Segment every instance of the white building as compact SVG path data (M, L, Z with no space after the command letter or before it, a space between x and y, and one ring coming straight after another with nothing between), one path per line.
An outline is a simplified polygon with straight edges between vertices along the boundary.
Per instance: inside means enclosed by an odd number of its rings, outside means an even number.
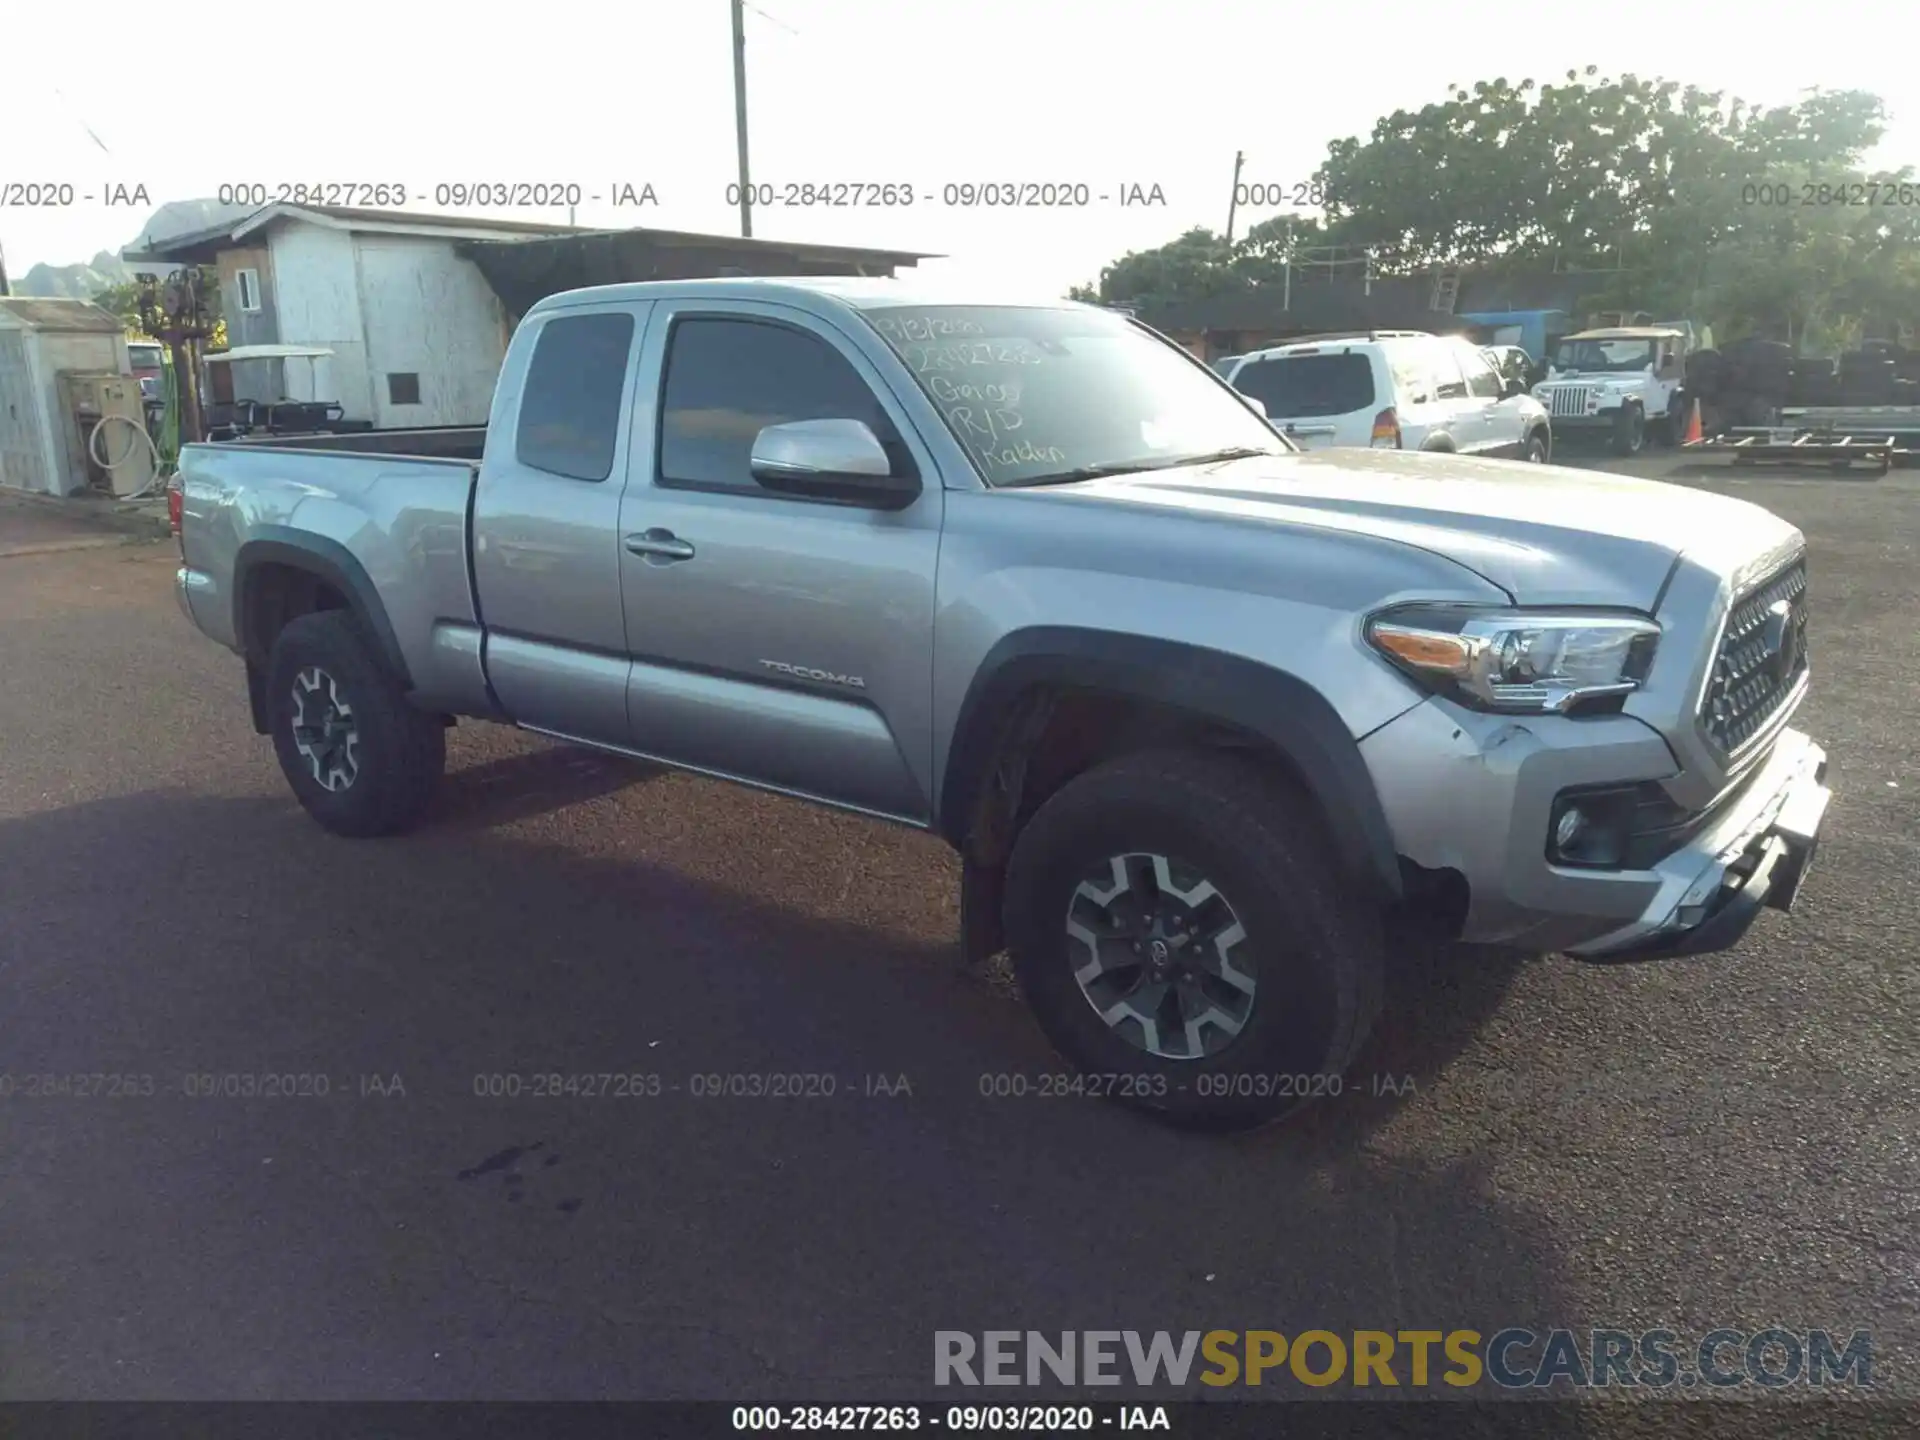
M578 234L576 227L332 207L276 204L211 227L124 251L127 263L159 272L185 263L215 267L231 347L271 344L312 346L333 352L320 367L271 359L238 362L231 366L234 400L335 400L349 420L370 421L379 428L485 424L512 323L481 271L455 251L457 242Z
M64 496L85 486L89 477L85 449L90 428L73 410L67 376L130 376L124 325L117 317L86 300L0 296L0 486Z

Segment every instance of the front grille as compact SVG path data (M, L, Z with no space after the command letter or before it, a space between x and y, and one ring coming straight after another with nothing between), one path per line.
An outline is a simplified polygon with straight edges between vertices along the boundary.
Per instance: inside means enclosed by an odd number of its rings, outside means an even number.
M1580 416L1585 415L1589 398L1592 393L1591 387L1557 387L1549 391L1549 416L1562 417Z
M1804 560L1797 560L1736 603L1729 614L1700 711L1707 735L1723 753L1730 755L1765 728L1792 693L1807 670L1807 584Z

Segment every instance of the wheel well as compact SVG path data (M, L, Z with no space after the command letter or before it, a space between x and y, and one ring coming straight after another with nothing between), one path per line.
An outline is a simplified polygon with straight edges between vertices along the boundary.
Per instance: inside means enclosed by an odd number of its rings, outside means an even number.
M1120 693L1074 687L1037 686L1019 696L1011 713L1016 717L1009 725L972 803L968 841L976 859L995 864L1011 849L1012 839L1041 804L1074 778L1103 762L1144 749L1201 748L1236 752L1296 786L1312 806L1295 761L1264 736L1206 715Z
M1046 800L1074 778L1101 763L1146 748L1198 747L1240 753L1299 795L1301 818L1324 828L1327 823L1293 759L1270 740L1230 722L1113 691L1041 684L1023 691L1009 708L998 740L966 804L964 833L955 837L962 854L962 952L969 962L981 961L1004 947L1001 910L1006 860L1022 827Z
M315 573L287 563L266 562L253 567L247 575L242 614L242 637L248 660L263 667L280 632L294 618L317 611L350 610L350 602L339 589Z

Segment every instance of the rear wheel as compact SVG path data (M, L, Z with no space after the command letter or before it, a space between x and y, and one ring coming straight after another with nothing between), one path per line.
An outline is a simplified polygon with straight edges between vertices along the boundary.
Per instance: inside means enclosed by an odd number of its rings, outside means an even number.
M322 826L336 834L357 838L391 834L410 828L426 810L445 765L445 726L441 718L412 708L400 687L375 657L373 647L347 612L332 610L295 617L277 636L268 661L266 687L269 725L278 761L299 802Z
M1383 942L1379 910L1351 895L1331 865L1318 823L1294 789L1250 764L1219 754L1179 751L1129 755L1086 772L1050 797L1018 836L1008 869L1004 917L1009 948L1022 988L1046 1035L1098 1093L1193 1128L1240 1129L1271 1121L1318 1097L1336 1095L1379 1007Z

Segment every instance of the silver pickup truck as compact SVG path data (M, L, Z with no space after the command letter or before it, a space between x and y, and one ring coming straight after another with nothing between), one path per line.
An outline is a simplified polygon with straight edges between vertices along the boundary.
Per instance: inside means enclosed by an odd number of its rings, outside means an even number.
M496 721L936 832L962 856L962 951L973 960L1006 950L1045 1033L1100 1091L1198 1127L1257 1124L1324 1090L1355 1058L1378 1007L1386 920L1403 913L1466 939L1609 961L1712 952L1736 942L1763 907L1790 907L1827 805L1824 750L1789 724L1809 686L1803 535L1760 507L1688 489L1548 467L1385 450L1298 453L1205 365L1127 317L1085 306L936 297L896 281L729 280L600 287L542 300L515 333L485 428L189 447L180 477L180 606L203 632L243 657L254 722L312 817L347 837L403 831L428 808L455 717Z

